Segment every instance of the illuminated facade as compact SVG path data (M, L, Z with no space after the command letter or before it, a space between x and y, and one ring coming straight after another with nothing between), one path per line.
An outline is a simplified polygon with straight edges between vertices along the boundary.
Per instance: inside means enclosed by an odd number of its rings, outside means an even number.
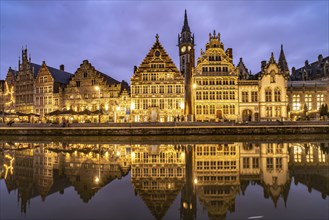
M288 88L287 92L289 101L290 117L295 120L299 118L320 118L321 105L329 105L329 96L327 95L329 92L329 57L323 58L323 56L319 54L318 60L310 64L306 59L304 67L297 69L294 66L292 69L291 81L288 82Z
M286 120L288 116L287 112L288 102L286 93L287 89L287 84L289 77L289 71L285 71L280 65L280 58L277 64L272 53L270 59L268 63L262 61L262 70L258 77L259 79L259 100L260 120L271 120L269 121L278 120ZM283 51L282 47L281 49L282 53Z
M156 40L152 47L143 61L137 69L137 66L131 79L131 114L133 122L167 122L174 121L176 117L182 118L184 114L184 78L175 65L159 41L159 37L157 34Z
M195 120L200 121L230 120L237 120L238 114L238 83L237 85L238 75L236 69L233 63L232 48L228 48L225 52L224 45L220 40L220 34L216 35L215 30L213 35L209 34L209 41L206 45L205 53L201 51L201 55L198 59L197 65L193 74L194 87L193 87Z
M35 81L35 113L43 117L48 113L57 110L61 110L64 104L63 101L63 95L64 89L67 84L72 76L73 75L64 71L64 65L61 65L59 70L46 65L44 60L40 67L37 75Z
M38 72L39 68L39 66L37 66L33 63L31 63L31 56L29 59L27 53L27 49L23 49L22 52L22 64L20 60L19 61L19 68L14 86L15 96L15 111L25 113L34 113L35 108L34 105L34 94L35 78Z
M66 110L72 110L77 113L87 110L85 114L68 114L67 117L70 122L76 121L77 122L118 122L117 112L122 111L129 111L129 107L126 103L129 99L129 89L128 85L125 81L120 82L97 70L95 68L88 60L84 60L83 62L77 70L65 89L64 96L64 106ZM89 112L95 112L92 114Z

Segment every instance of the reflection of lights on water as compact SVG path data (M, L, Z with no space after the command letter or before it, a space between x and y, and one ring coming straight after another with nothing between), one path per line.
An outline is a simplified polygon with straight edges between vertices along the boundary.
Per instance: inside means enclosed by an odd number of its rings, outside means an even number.
M99 183L99 177L95 177L95 182L98 183Z
M302 153L302 147L300 146L294 146L294 153L297 153L298 154Z
M6 164L3 165L5 169L5 172L4 179L6 179L9 171L10 171L11 176L13 173L13 164L14 158L9 155L5 155L5 158L10 159L10 164L9 166Z

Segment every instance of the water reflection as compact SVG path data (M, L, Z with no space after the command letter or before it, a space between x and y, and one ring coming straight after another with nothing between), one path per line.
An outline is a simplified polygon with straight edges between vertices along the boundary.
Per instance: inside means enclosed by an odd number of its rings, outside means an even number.
M2 150L0 157L1 178L5 183L8 192L17 191L21 212L26 214L30 200L36 197L41 197L44 202L49 195L57 192L64 194L65 189L73 186L76 192L84 203L90 202L98 191L116 179L120 179L130 172L132 185L136 196L140 197L155 218L160 219L164 217L175 200L180 194L180 205L179 210L181 219L195 219L198 211L197 205L200 204L201 208L206 211L209 218L225 218L227 214L236 212L236 196L244 195L249 185L260 185L263 189L264 198L272 200L273 206L277 207L278 201L282 199L286 207L292 180L296 186L299 183L306 185L310 193L314 190L321 192L323 200L329 195L329 159L328 155L329 143L258 143L236 142L213 144L169 144L161 145L133 144L129 145L117 144L63 143L59 142L37 143L18 143L8 142L1 144Z

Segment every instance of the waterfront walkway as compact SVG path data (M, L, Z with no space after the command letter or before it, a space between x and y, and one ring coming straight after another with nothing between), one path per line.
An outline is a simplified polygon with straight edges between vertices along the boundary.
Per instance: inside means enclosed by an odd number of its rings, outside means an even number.
M9 125L5 124L0 124L0 135L56 135L65 136L70 135L77 136L75 135L114 136L122 136L129 135L133 136L138 135L144 136L145 135L229 135L270 134L329 134L329 121L300 121L296 122L286 121L285 122L277 121L275 122L252 122L240 124L229 122L178 122L156 123L79 123L72 123L65 127L60 124L52 124L48 123L40 124L36 124L22 123Z

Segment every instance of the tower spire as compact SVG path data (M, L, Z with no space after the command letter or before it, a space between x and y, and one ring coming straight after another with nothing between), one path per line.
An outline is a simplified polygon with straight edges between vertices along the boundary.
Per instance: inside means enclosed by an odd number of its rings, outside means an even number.
M182 27L182 32L186 31L189 32L190 32L190 28L189 28L187 15L187 11L185 8L184 22L183 29Z
M289 72L288 64L287 63L284 52L283 48L283 44L281 44L281 48L278 64L279 66L283 72Z

